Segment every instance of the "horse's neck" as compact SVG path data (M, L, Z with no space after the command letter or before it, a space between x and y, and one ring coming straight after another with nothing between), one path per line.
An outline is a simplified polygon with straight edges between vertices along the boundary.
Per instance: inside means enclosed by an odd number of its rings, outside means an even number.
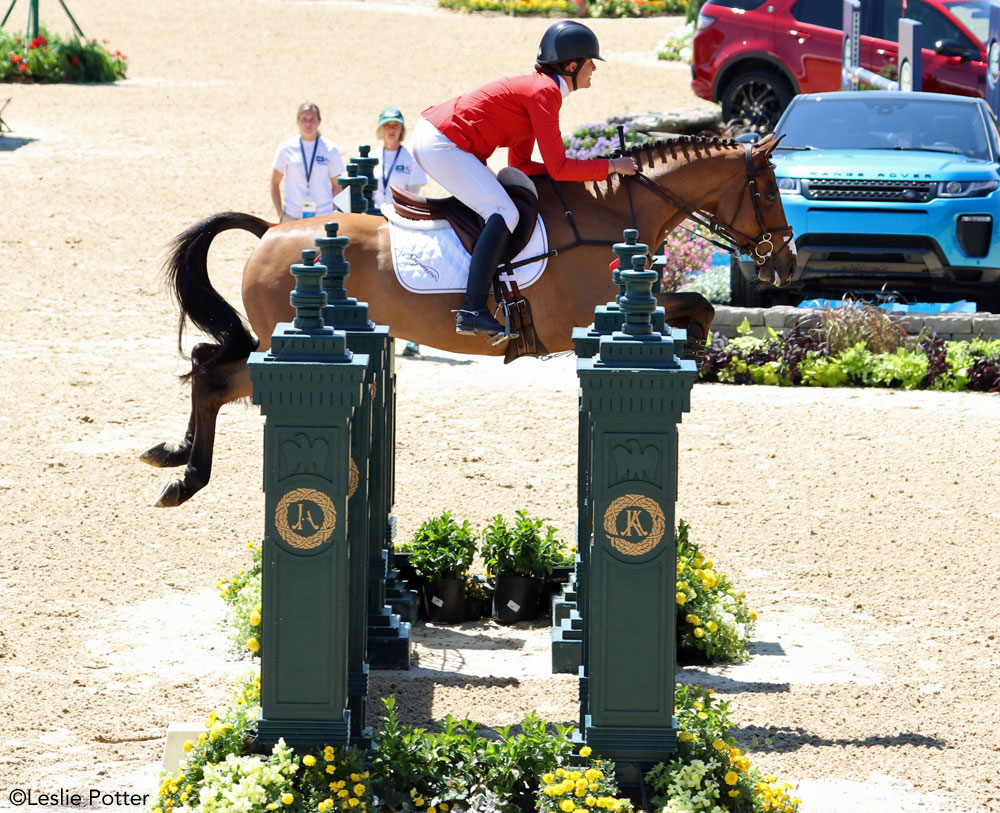
M642 151L644 174L662 188L695 210L716 214L723 188L744 170L744 154L742 150L723 144L716 144L707 140L680 142L671 147L664 144ZM659 241L688 216L686 212L670 203L651 190L645 190L645 199L659 200L659 207L655 210L662 219L657 227L658 235L655 239Z

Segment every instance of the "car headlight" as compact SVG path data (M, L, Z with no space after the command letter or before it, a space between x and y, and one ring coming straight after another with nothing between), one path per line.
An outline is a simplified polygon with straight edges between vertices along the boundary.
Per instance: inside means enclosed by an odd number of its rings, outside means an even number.
M998 180L990 180L986 181L950 181L938 183L938 196L949 198L984 196L998 188Z
M776 178L778 188L780 192L792 194L801 194L801 187L800 180L796 178L783 178Z

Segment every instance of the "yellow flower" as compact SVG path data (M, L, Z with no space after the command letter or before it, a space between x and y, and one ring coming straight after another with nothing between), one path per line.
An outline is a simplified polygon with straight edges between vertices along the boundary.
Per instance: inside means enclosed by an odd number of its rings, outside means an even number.
M542 778L542 781L547 785L553 783L555 778L554 774L550 773L545 773Z
M260 625L261 621L261 616L259 612L253 611L250 615L249 620L251 625L255 627Z
M678 591L676 594L676 603L682 607L687 601L687 597L685 593Z
M734 785L738 782L739 778L738 774L734 771L730 771L725 774L724 781L730 786Z
M414 799L414 804L418 807L422 807L424 804L424 800L422 796L416 796Z
M597 801L596 797L589 794L585 800L585 803L590 807L594 807Z
M681 742L690 742L695 741L696 737L694 733L689 731L683 731L683 730L678 733L678 740Z
M348 803L350 807L355 807L360 803L358 799L356 798L351 798Z
M709 620L706 626L709 632L715 633L718 629L718 624L713 620Z
M427 808L427 813L437 813L437 810L435 806L431 806Z
M720 739L713 740L713 747L717 750L721 751L728 750L728 746L725 742Z
M325 769L326 773L331 775L335 773L335 766L333 765L327 765Z
M337 791L338 798L345 798L349 796L349 792L345 789L342 788Z
M687 614L685 620L690 624L697 626L701 624L699 616L692 614Z
M356 773L352 773L350 776L351 781L357 783L361 781L361 779L360 775Z
M751 620L757 620L757 615L756 611L751 610L749 614Z
M256 637L251 637L247 642L247 647L251 652L255 652L259 651L260 647L260 643Z
M302 764L308 767L313 767L316 763L316 758L311 754L307 754L302 757Z
M366 787L364 784L355 784L353 789L355 795L360 797L364 794Z
M567 799L560 802L560 809L566 813L572 813L575 809L576 805L571 800Z
M705 634L704 628L698 625L693 631L693 635L697 638L703 638Z
M728 791L728 795L733 798L735 798L739 797L740 793L741 792L737 789L733 789L733 790Z
M592 781L602 776L601 772L593 768L589 768L584 774L586 779Z
M583 757L588 757L591 755L592 751L591 747L585 745L585 746L581 747L579 751L579 755Z
M281 798L281 802L286 805L291 805L294 801L294 796L290 793L284 793Z
M443 802L441 802L438 807L439 807L439 810L444 812L445 813L448 811L448 807L447 803Z
M190 752L194 746L193 741L189 740L184 742L183 748L184 752Z

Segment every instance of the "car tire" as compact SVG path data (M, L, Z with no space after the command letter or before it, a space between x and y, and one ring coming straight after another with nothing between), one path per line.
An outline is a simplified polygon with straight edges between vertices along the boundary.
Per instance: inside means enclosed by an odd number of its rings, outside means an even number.
M735 307L768 307L770 303L768 294L768 290L772 287L756 279L752 280L745 279L736 258L732 258L730 262L730 304Z
M753 69L736 75L727 85L720 96L724 124L742 132L752 131L764 134L771 132L794 94L787 80L776 73L765 69Z

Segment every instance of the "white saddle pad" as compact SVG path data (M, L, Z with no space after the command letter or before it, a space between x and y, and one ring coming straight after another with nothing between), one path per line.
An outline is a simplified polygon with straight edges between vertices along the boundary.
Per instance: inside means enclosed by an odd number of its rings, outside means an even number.
M416 293L440 293L465 292L470 263L470 256L447 221L419 221L420 228L411 228L395 216L389 216L391 252L394 270L400 283L406 290ZM527 288L539 279L547 263L545 257L499 275L502 283L512 278L520 288ZM514 260L515 262L545 254L548 250L547 237L542 219L538 216L534 231L527 245Z

